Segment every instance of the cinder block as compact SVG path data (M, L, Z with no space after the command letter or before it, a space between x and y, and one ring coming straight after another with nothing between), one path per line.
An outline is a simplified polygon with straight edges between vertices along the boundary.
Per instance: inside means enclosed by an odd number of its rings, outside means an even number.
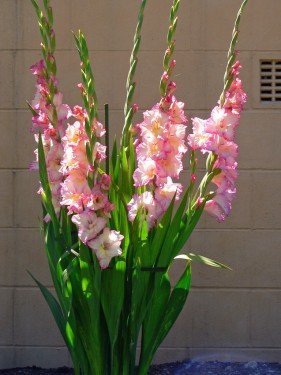
M17 250L15 245L16 239L15 234L13 229L0 229L0 236L1 240L0 255L1 259L0 266L0 286L13 286L15 281L16 263L17 256L16 251Z
M11 111L0 111L0 133L5 136L0 137L0 168L14 168L16 165L16 120L15 122L16 114Z
M0 338L0 345L7 346L7 345L11 345L13 342L13 321L12 316L13 318L14 300L14 292L12 288L2 288L1 286L0 291L1 306L0 313L0 329L1 333Z
M192 47L197 49L218 50L228 50L236 15L241 4L238 0L229 0L226 8L223 0L215 0L203 1L193 0L191 4L192 24L193 28ZM278 35L280 27L278 17L278 13L281 9L280 4L273 0L266 2L261 0L257 0L254 5L249 3L245 9L240 26L240 32L238 46L238 50L280 50L280 45Z
M0 170L0 200L1 204L0 223L0 227L9 227L13 226L14 204L13 187L14 183L13 176L13 172L8 170Z
M264 171L258 171L253 174L253 181L252 206L253 227L258 228L278 229L281 228L280 214L281 204L281 198L279 188L280 187L281 175L279 171L272 171L266 170Z
M281 294L280 290L260 290L256 291L252 291L250 295L250 305L251 319L250 323L251 339L251 345L255 347L263 347L280 349L281 337L280 317L281 313Z
M36 229L19 229L15 231L16 241L15 249L18 256L16 257L14 266L16 271L15 273L14 280L15 285L20 286L37 286L28 273L28 271L45 286L53 286L51 278L46 253L45 255L43 240L43 233L40 233L40 228Z
M192 286L199 287L238 287L251 288L258 287L262 288L281 287L280 272L281 259L280 250L280 231L265 230L230 230L216 231L210 230L198 230L194 232L191 238L191 245L189 251L208 257L227 265L233 269L230 271L193 263L193 271ZM266 249L267 256L264 255Z
M2 346L0 349L0 369L4 369L13 368L15 367L15 350L13 347L9 346Z
M89 48L96 50L129 50L132 48L133 40L140 4L123 0L116 3L107 0L100 2L94 4L87 0L79 1L75 0L66 5L65 3L59 2L52 4L55 22L54 26L56 32L58 49L74 49L74 41L71 34L71 29L75 32L80 29L85 34ZM159 0L152 3L148 3L146 7L142 35L142 48L145 50L165 50L167 45L166 39L169 23L170 3L164 3ZM36 17L32 7L28 2L21 2L18 8L19 29L25 31L17 36L18 43L28 49L33 48L38 48L40 41ZM180 8L177 35L177 46L182 49L188 44L190 35L189 24L190 17L188 4L183 3ZM59 21L63 19L63 23Z
M165 51L167 47L166 37L168 30L170 9L171 3L167 2L163 2L159 0L147 3L144 20L143 28L142 49L145 50L154 50ZM190 43L191 35L190 24L192 15L190 9L190 5L186 2L182 2L179 7L178 16L178 24L175 36L176 42L176 50L185 50L190 48ZM123 14L124 23L127 22L126 11L124 11ZM126 0L122 2L126 4Z
M190 296L190 301L192 308L192 348L219 347L246 347L250 345L250 336L249 323L250 317L249 313L250 311L249 292L241 290L240 291L218 290L192 290Z
M38 172L31 172L28 170L21 170L15 172L15 222L17 227L30 227L39 228L42 218L42 210L40 202L40 197L37 193L39 186L39 177Z
M155 354L155 355L153 359L152 364L157 364L173 362L178 361L182 361L188 358L190 358L190 349L188 348L162 348L160 347Z
M262 111L260 112L246 112L242 114L241 121L241 125L237 130L237 142L239 146L239 168L268 169L281 169L281 158L279 150L279 140L281 136L280 121L280 113L272 111Z
M0 49L10 49L15 48L17 29L16 27L11 27L12 24L15 24L15 21L17 13L17 1L15 0L2 0L1 5L1 16L2 21L0 27L0 33L1 37L0 44Z
M0 111L0 132L5 135L0 139L0 164L1 168L9 169L16 168L28 168L30 163L34 160L35 157L33 151L37 145L32 134L30 133L31 125L31 115L30 111L12 110L10 111Z
M204 88L206 92L206 107L210 109L210 113L213 107L216 106L222 92L223 88L223 79L227 63L227 52L207 52L206 55L206 59L204 62L204 68L207 71L206 76L206 80L204 83ZM240 77L242 81L244 89L248 95L247 99L247 103L245 104L245 108L248 108L252 105L251 100L251 79L252 75L251 66L252 66L251 59L251 54L246 52L242 52L238 54L238 58L242 66ZM243 119L243 112L242 114L242 121ZM196 68L194 66L193 70Z
M32 65L39 61L42 57L42 53L39 50L35 51L17 51L15 56L14 67L16 79L16 83L12 89L13 101L8 108L27 109L26 99L30 102L32 101L35 95L35 90L36 78L31 73L29 69Z
M280 349L252 348L203 348L193 348L190 350L191 354L191 359L194 361L212 361L216 360L224 362L247 362L251 361L264 362L279 362L281 353Z
M69 365L68 364L68 358L67 349L64 347L36 347L17 347L15 350L15 362L17 367L34 366L45 368L55 368Z
M243 50L280 50L280 41L278 37L278 33L280 29L278 14L281 10L281 5L274 0L270 0L265 3L263 0L256 0L254 6L250 2L245 9L241 22L238 49ZM230 41L232 30L237 12L240 6L241 2L234 0L229 1L226 8L223 0L206 1L206 43L205 48L210 49L227 49Z
M14 344L21 346L63 346L64 343L53 317L46 302L39 289L21 288L17 288L15 291L14 334Z
M33 132L31 134L32 120L31 122L32 115L30 111L22 111L18 110L20 111L16 111L14 117L15 117L16 135L15 141L16 143L14 150L16 162L16 167L25 169L29 168L30 163L35 160L35 156L34 151L37 147L37 143L35 141Z
M15 107L15 95L14 91L16 82L15 67L16 51L5 51L1 50L0 53L0 66L1 76L6 78L1 80L1 90L3 94L0 97L0 109L9 109Z
M187 300L184 307L174 325L162 343L160 348L187 348L191 346L191 336L192 328L191 323L192 319L191 312L191 306L187 298Z

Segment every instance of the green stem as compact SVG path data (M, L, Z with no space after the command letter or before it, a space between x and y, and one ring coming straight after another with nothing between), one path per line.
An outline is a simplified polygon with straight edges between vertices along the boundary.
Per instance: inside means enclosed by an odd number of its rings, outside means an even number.
M227 56L227 64L225 73L224 78L224 85L222 93L219 100L220 106L222 108L225 102L226 93L230 87L235 77L233 77L231 73L232 71L232 67L236 59L236 51L235 49L237 44L239 31L239 28L243 11L248 1L249 0L244 0L237 14L237 15L232 34L232 39L229 48Z
M58 86L54 85L53 79L56 75L56 61L54 55L56 46L55 35L53 28L53 14L52 9L49 5L49 0L44 0L44 6L46 14L45 17L43 12L39 7L36 0L31 0L33 6L36 12L40 33L42 38L42 42L41 46L43 57L45 62L46 70L46 79L48 87L49 92L49 96L48 100L49 104L51 104L53 112L53 117L50 121L55 128L57 124L57 113L56 108L53 102L54 96L58 91L57 87Z
M110 153L109 146L109 105L107 104L106 103L104 107L105 109L105 128L106 132L105 136L106 150L106 174L109 174L109 157Z
M135 89L135 85L134 78L138 61L138 54L140 46L141 40L141 33L144 16L144 12L147 0L142 0L141 6L138 15L138 21L134 37L133 46L130 59L130 66L127 78L126 89L126 99L124 107L124 111L125 121L122 133L121 146L126 147L129 145L129 138L128 134L130 125L131 125L134 112L132 106L132 101Z
M175 40L174 38L177 26L177 15L179 7L180 0L174 0L171 8L169 22L169 28L167 36L167 41L168 47L165 53L163 61L163 65L164 73L161 78L160 83L160 93L163 98L167 95L167 88L168 82L170 78L174 67L174 63L172 57L174 51L175 45Z

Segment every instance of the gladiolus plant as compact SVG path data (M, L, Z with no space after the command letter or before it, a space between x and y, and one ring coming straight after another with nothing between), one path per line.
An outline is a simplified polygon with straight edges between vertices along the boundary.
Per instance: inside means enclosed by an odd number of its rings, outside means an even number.
M235 133L246 98L239 75L240 64L236 59L236 46L241 15L248 0L243 1L237 16L229 50L222 94L208 119L192 118L192 129L188 127L183 102L176 98L176 83L170 79L177 63L173 58L180 0L173 0L171 8L167 38L168 47L164 55L159 101L143 113L143 121L135 125L133 119L138 107L133 101L135 86L134 77L137 66L143 19L147 0L141 1L126 87L127 93L124 111L124 125L120 142L115 141L113 147L109 149L109 107L105 104L105 126L98 116L98 99L93 72L90 64L86 40L80 30L74 37L81 62L82 82L78 84L83 104L71 107L66 104L58 83L55 53L56 42L50 0L43 0L42 11L35 0L31 0L37 14L42 41L41 46L43 59L30 68L36 79L36 96L28 105L32 113L32 127L37 145L35 152L36 160L30 164L30 170L39 170L40 181L39 193L42 199L45 248L57 298L33 277L47 301L71 356L76 375L135 374L137 342L141 333L140 356L137 365L137 374L146 374L156 351L176 320L185 303L191 285L191 263L195 261L218 267L228 268L220 263L192 253L182 254L182 250L204 211L221 222L229 215L236 190L238 145L234 142ZM172 289L169 274L170 267L175 259L181 259L187 265ZM197 157L199 152L206 156L206 170L201 182L197 175ZM186 153L189 157L189 178L180 182L180 175L184 167L183 157Z

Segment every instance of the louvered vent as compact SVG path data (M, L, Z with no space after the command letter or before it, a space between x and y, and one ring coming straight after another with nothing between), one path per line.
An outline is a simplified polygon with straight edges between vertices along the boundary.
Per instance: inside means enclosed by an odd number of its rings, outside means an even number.
M281 102L281 60L260 60L260 101L266 103L274 103Z

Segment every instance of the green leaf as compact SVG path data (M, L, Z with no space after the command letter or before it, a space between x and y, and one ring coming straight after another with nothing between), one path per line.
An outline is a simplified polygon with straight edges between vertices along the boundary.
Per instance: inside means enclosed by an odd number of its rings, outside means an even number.
M115 263L112 269L104 270L102 274L101 302L105 317L106 322L108 329L110 341L111 363L111 368L114 363L114 353L116 349L118 335L120 327L120 317L123 305L124 300L125 286L126 263L122 260ZM114 293L112 293L112 287L114 284Z
M173 243L179 232L182 220L183 213L184 213L187 202L187 201L189 194L189 189L187 189L187 190L182 198L181 202L170 224L168 227L167 231L159 257L159 264L164 265L170 265L174 258Z
M163 320L162 319L162 324L160 328L157 340L157 346L159 346L166 336L175 322L185 304L190 289L191 281L191 269L190 262L188 262L186 267L181 277L175 286L171 294L169 301L165 310L165 316Z
M58 236L59 230L59 225L58 221L52 202L52 195L49 183L45 157L43 145L42 140L42 136L40 132L39 134L38 147L39 169L40 180L44 194L42 194L42 198L53 223L55 232Z
M167 304L170 296L171 286L169 278L168 273L163 274L157 273L155 276L155 281L151 288L153 291L153 298L149 301L149 305L147 311L143 324L142 335L141 354L139 364L139 374L142 375L148 374L147 373L149 366L154 354L157 349L156 339L159 333L159 330L161 326L161 323L164 317Z
M27 105L33 116L38 116L38 114L31 105L28 101L26 101Z
M163 256L161 259L161 252L162 246L164 242L166 239L166 235L169 229L169 228L171 221L174 206L175 198L175 194L168 208L157 227L155 231L155 233L151 246L151 254L152 264L154 264L157 260L159 257L159 262L157 262L158 267L159 266L167 266L167 264L164 264L160 263L160 258L162 263L163 260Z
M64 340L66 343L68 342L66 332L66 322L63 315L61 308L57 301L49 290L44 286L28 271L29 274L35 282L40 289L42 294L44 297L51 311Z
M189 238L197 224L203 212L205 204L205 202L203 202L198 208L197 206L190 219L186 214L183 216L182 223L183 224L180 230L179 236L178 236L173 244L173 248L172 255L173 258L177 255L184 245Z
M154 305L155 301L154 300L149 312L149 316L145 318L150 322L144 321L142 348L139 365L139 375L146 375L154 355L157 349L170 330L184 306L190 288L191 278L191 273L190 262L188 262L187 266L171 294L171 296L167 289L162 297L162 302L155 311ZM155 293L157 293L157 298L161 298L161 289ZM151 322L155 324L152 325Z
M232 270L231 268L219 262L203 256L194 254L192 253L188 253L190 254L182 254L175 257L175 259L181 259L193 261L197 262L202 263L209 266L220 268L231 270Z

